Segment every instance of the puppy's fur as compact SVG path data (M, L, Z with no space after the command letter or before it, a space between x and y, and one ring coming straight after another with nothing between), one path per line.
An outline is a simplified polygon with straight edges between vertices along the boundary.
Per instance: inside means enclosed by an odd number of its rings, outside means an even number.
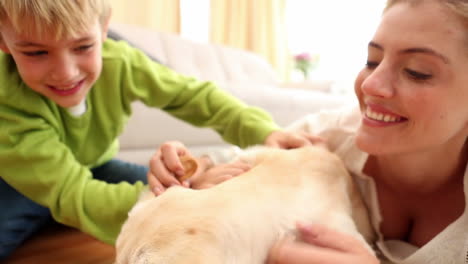
M287 234L294 234L295 222L312 223L321 223L340 231L353 235L367 246L366 241L371 239L372 233L366 210L350 176L339 158L334 154L320 147L309 147L291 150L285 150L262 147L257 147L245 152L241 158L252 165L252 169L245 173L212 188L201 190L195 190L179 187L172 187L159 197L155 197L150 193L146 194L132 210L117 240L117 264L144 264L148 263L169 264L262 264L266 259L269 250L275 242Z

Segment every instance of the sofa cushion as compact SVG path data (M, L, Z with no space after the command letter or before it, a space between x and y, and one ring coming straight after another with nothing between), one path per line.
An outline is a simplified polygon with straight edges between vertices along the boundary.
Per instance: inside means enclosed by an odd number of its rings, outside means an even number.
M108 37L111 39L118 41L125 41L134 47L144 51L146 55L154 61L155 61L161 64L164 64L161 60L155 57L153 53L152 55L151 52L147 52L141 47L137 44L133 43L133 41L128 38L127 37L122 35L115 30L111 28L108 31Z
M225 148L230 145L223 141L219 135L209 128L198 128L179 120L160 110L148 108L141 103L135 102L132 107L134 112L124 133L120 138L121 152L120 156L127 160L136 161L147 161L161 143L171 140L180 140L195 153L204 153ZM286 126L307 114L326 109L338 108L351 102L349 98L316 91L291 88L279 88L275 86L258 84L238 83L225 84L226 89L232 94L250 105L261 107L270 113L279 125Z
M208 80L217 82L222 88L225 83L241 81L248 81L254 83L258 83L277 84L278 82L275 72L269 64L257 54L242 50L209 43L201 43L185 39L175 34L160 32L136 26L124 24L111 24L110 29L110 36L125 40L142 50L150 56L156 59L163 64L183 74L197 77L203 80Z

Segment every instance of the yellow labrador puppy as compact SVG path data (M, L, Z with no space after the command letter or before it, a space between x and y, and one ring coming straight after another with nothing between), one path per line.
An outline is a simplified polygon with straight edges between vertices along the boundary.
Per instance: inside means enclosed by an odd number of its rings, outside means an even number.
M366 210L349 174L341 161L336 155L321 147L308 147L290 150L256 147L245 152L240 158L253 166L251 170L232 179L208 189L196 190L180 187L172 187L156 198L150 192L143 196L131 211L119 235L116 246L117 253L116 264L123 264L261 264L265 262L269 250L273 244L286 235L293 234L297 220L306 223L321 223L340 231L351 234L365 243L372 237L372 233Z

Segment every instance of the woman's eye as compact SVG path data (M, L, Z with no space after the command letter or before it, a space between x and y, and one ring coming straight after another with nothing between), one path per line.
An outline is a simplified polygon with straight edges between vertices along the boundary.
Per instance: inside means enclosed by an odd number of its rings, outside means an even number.
M433 76L431 74L427 74L416 71L409 69L405 69L406 73L408 74L410 78L415 79L413 80L424 81L429 79Z
M27 51L29 52L23 52L24 55L31 57L46 55L48 54L47 51L29 51L31 52Z
M379 64L378 62L374 61L367 61L366 64L366 68L371 69L375 69Z

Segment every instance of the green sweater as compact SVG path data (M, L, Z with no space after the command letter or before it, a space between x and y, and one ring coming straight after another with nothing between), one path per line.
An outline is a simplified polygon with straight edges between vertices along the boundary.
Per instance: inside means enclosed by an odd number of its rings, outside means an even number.
M151 107L159 108L176 117L197 126L204 126L213 128L227 141L242 147L263 142L267 135L278 128L267 113L259 109L247 106L209 82L200 82L193 78L181 75L159 64L152 61L141 52L122 42L107 40L103 46L103 71L86 98L87 111L77 118L47 98L33 91L21 80L11 55L0 53L0 176L13 187L34 201L49 208L56 221L82 230L105 242L113 244L130 208L134 205L140 192L145 186L140 182L133 185L127 183L111 184L93 179L90 169L109 161L118 151L117 139L131 113L131 102L138 100Z

